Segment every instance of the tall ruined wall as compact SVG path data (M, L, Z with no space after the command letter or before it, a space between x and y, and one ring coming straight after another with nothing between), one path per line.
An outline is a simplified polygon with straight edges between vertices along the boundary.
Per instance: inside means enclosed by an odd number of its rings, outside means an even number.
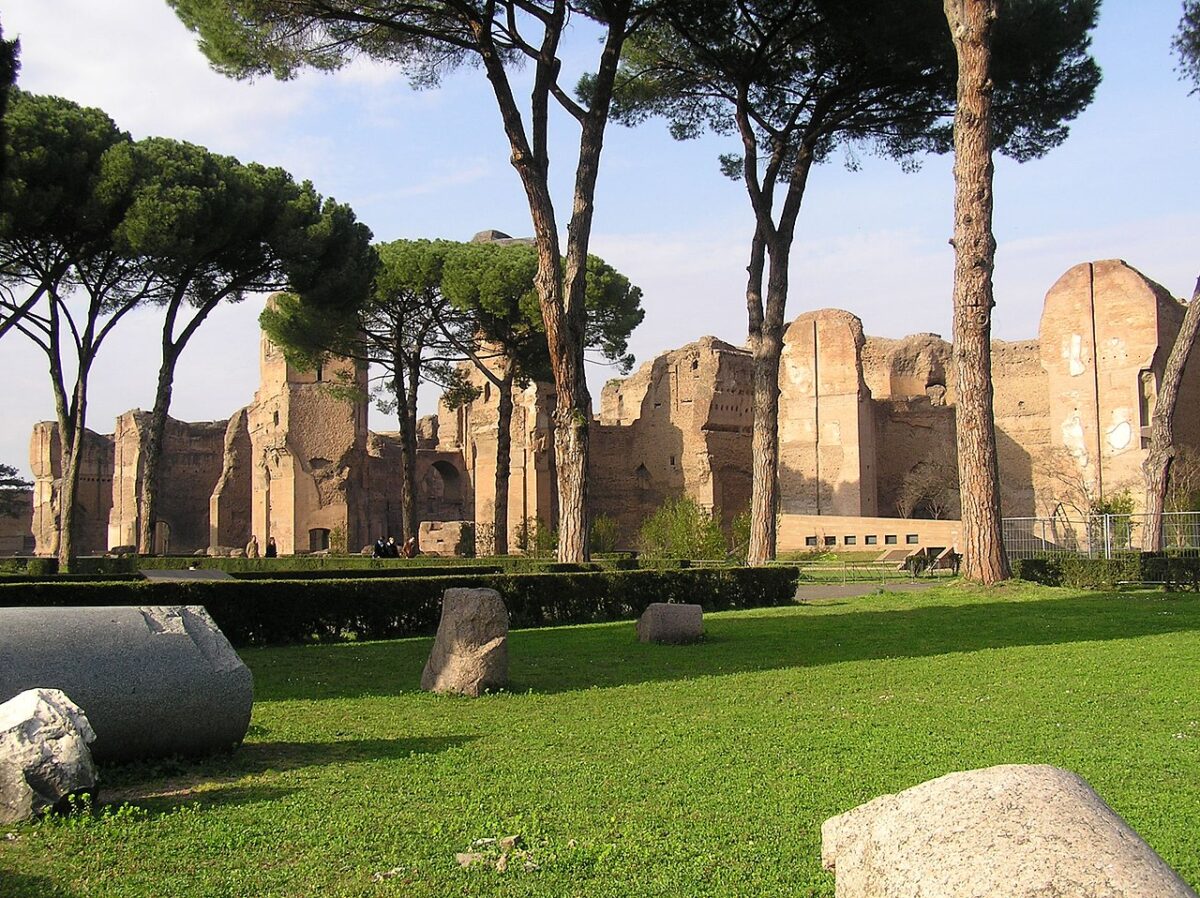
M1050 447L1046 463L1054 468L1043 489L1058 492L1076 507L1107 499L1127 489L1139 506L1143 499L1141 466L1149 440L1151 417L1166 358L1182 317L1182 306L1166 290L1120 260L1108 260L1074 266L1057 281L1046 296L1039 337L1041 357L1048 379ZM1193 359L1179 401L1180 439L1194 445L1198 435L1194 405L1199 397L1200 360Z
M186 423L168 417L164 434L160 470L155 551L185 554L209 546L209 500L222 472L226 422ZM112 506L109 517L107 541L109 548L136 545L140 518L138 504L146 446L148 442L151 414L140 410L133 410L118 416L113 436L114 465Z
M227 423L224 435L221 472L209 499L209 531L208 546L245 546L251 535L251 518L253 467L252 445L249 432L247 408L237 410Z
M112 437L85 430L83 440L81 466L75 509L75 543L79 554L103 553L107 549L108 519L112 503L114 454ZM35 425L31 439L30 462L34 477L32 525L36 554L53 556L58 550L58 521L62 471L57 422L41 422Z
M922 333L899 339L866 337L862 353L864 379L871 390L877 441L876 476L878 496L878 515L889 516L901 515L900 495L905 479L923 465L944 471L955 466L955 420L952 402L953 390L951 346L937 334ZM951 504L950 514L957 511L951 488L945 497Z
M264 335L260 349L261 385L247 414L253 470L252 531L261 544L274 535L280 554L317 550L340 534L348 547L360 547L368 542L366 401L349 401L330 388L346 378L366 395L366 373L349 360L338 360L314 371L301 371L288 364L282 353Z
M473 496L461 452L457 450L438 451L435 429L431 437L419 438L415 471L417 516L420 521L446 521L470 519ZM403 530L402 474L403 469L401 441L398 433L372 433L368 438L369 492L369 508L368 531L371 541L379 537L395 536L398 540Z
M0 556L11 555L26 555L35 552L36 545L33 535L33 507L34 493L32 489L9 493L9 498L12 504L12 514L0 514Z
M463 363L466 378L479 390L478 398L455 409L439 404L437 448L446 453L460 453L461 463L449 455L433 460L420 472L419 495L423 494L428 514L422 515L423 520L475 519L476 537L482 550L486 550L495 519L496 476L499 409L499 389L471 364ZM555 397L553 384L533 382L524 387L514 385L512 397L514 405L510 430L510 472L508 484L508 546L518 545L527 521L530 527L556 527L557 512L552 419ZM505 361L498 356L487 362L498 375Z
M864 379L861 353L865 341L860 320L847 311L828 309L802 314L786 329L780 367L779 434L779 474L781 511L791 514L875 515L877 509L875 420L870 394Z
M669 497L686 495L708 509L718 509L725 524L749 506L751 461L750 450L752 382L749 353L709 336L696 342L664 354L647 363L629 378L608 382L601 394L601 415L591 431L590 485L592 514L605 514L617 520L623 542L632 546L642 522Z
M992 371L1002 514L1009 517L1024 517L1051 513L1042 500L1044 460L1050 447L1049 400L1047 376L1041 362L1038 340L1013 342L992 341Z

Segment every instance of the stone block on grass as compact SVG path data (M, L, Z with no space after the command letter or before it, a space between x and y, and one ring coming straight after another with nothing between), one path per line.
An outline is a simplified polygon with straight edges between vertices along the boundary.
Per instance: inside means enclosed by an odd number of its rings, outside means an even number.
M1008 898L1197 898L1196 894L1077 774L1047 765L1006 765L945 775L894 795L883 796L826 821L822 827L822 861L825 868L836 872L836 898Z
M29 688L50 687L62 690L84 709L96 736L91 752L97 763L120 762L177 755L200 756L240 745L249 725L253 695L253 677L203 606L114 607L0 608L0 695L14 695Z
M507 684L508 672L507 634L508 630L508 613L498 592L485 588L451 588L444 591L441 616L435 642L421 678L421 688L426 691L453 693L476 697L487 690L500 688Z
M85 713L59 689L34 688L24 691L0 705L0 825L29 820L47 810L58 809L72 796L93 792L97 781L97 773L88 744L96 739Z
M639 641L646 643L652 642L657 643L680 644L695 642L703 638L703 610L700 604L650 603L637 622L636 629Z

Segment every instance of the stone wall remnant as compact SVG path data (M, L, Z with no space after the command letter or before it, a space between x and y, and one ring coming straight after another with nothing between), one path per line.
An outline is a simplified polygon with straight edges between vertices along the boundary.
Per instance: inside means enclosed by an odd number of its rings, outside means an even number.
M253 698L253 677L207 612L200 606L121 607L0 608L0 695L13 695L27 689L50 685L65 692L85 710L96 737L92 752L97 762L126 761L175 755L199 756L240 745L248 728Z

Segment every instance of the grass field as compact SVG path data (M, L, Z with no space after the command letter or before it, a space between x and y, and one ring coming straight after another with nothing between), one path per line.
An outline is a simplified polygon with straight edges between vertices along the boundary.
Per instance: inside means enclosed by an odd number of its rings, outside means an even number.
M246 650L258 697L248 743L232 756L205 761L104 770L108 807L101 813L12 828L0 840L0 894L7 898L155 896L833 896L833 878L818 866L821 821L880 794L902 789L950 771L1011 762L1048 762L1080 772L1191 885L1200 885L1200 597L1157 593L1101 595L1015 585L988 591L940 585L922 593L877 595L797 607L707 615L707 641L688 647L640 646L629 623L514 632L510 638L512 690L476 700L431 696L416 690L430 640ZM524 852L502 873L491 866L461 869L454 858L478 840L520 834Z

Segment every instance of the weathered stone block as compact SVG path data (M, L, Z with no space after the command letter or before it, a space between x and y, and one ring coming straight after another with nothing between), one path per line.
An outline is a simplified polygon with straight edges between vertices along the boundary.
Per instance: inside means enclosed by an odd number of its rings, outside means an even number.
M434 645L421 677L421 688L427 691L456 693L476 697L486 690L499 688L507 684L508 664L507 642L508 613L498 592L491 589L451 588L444 592L441 617Z
M640 642L672 643L677 644L694 642L703 638L703 607L697 604L651 603L639 618L636 627L638 637Z
M419 547L422 554L467 557L474 555L475 530L473 521L424 521L419 525Z
M57 807L69 796L92 791L97 783L97 773L87 744L96 738L84 712L60 690L37 688L24 691L0 705L0 825L31 819L43 811Z
M981 896L1019 896L1023 898L1196 898L1196 894L1079 776L1049 765L1005 765L949 774L894 795L885 795L825 822L822 828L822 862L826 869L836 870L836 898L977 898Z
M0 608L0 695L13 695L27 689L49 685L64 691L85 710L97 737L91 753L99 763L176 755L202 755L239 745L248 728L253 698L253 677L204 608L197 606L163 606L159 607L114 607Z

